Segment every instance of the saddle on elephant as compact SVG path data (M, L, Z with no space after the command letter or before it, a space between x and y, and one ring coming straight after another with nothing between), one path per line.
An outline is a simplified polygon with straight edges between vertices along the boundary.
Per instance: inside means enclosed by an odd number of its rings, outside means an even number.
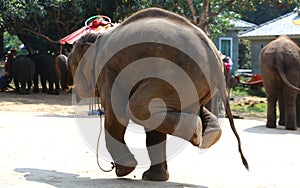
M98 15L88 18L85 22L85 26L77 30L63 38L58 42L63 45L64 44L68 43L69 44L74 44L74 42L75 42L85 34L90 33L103 33L113 28L119 24L112 23L110 18L106 16L102 15Z

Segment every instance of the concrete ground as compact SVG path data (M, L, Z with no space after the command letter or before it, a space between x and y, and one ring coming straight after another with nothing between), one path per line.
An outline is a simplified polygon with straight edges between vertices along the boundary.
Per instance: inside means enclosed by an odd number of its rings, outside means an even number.
M232 188L276 188L280 187L285 188L300 187L300 135L300 131L286 131L281 127L277 129L266 129L263 121L243 120L235 120L242 142L242 146L250 167L250 172L244 169L237 148L237 143L226 119L222 127L223 134L219 142L211 148L205 151L196 148L189 144L168 161L170 179L166 182L154 182L141 180L142 174L147 168L146 164L137 168L129 175L123 178L117 178L114 172L105 173L99 170L94 153L82 138L74 119L70 117L46 116L39 114L14 113L0 112L0 186L5 188L14 187L61 187L65 188L86 187L114 188L127 187L135 188L140 187L147 188L158 187L171 188L175 187L182 188L206 187L221 188L225 187ZM101 160L101 164L106 168L111 168L107 161ZM129 142L144 143L136 140L135 137L128 137Z

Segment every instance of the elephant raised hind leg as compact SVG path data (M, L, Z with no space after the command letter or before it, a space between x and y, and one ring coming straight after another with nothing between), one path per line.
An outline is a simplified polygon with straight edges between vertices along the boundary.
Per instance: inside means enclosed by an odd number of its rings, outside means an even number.
M201 146L202 140L202 125L201 120L197 113L199 109L199 104L191 107L185 111L181 111L180 106L180 101L176 93L172 87L167 83L159 79L150 78L152 79L145 79L134 91L130 97L127 107L127 113L132 120L136 123L141 125L149 129L158 131L163 133L172 135L177 136L191 142L194 146ZM154 85L156 88L154 92L153 91ZM168 93L168 95L164 94Z

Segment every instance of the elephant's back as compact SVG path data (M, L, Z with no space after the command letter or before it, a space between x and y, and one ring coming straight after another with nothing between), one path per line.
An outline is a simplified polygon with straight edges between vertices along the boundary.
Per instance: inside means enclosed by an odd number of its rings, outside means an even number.
M55 56L48 54L44 54L40 53L42 54L36 54L28 56L33 60L33 61L39 74L43 75L45 78L49 80L49 79L55 81L53 80L58 80L56 73L55 66Z
M131 88L142 79L147 79L151 77L163 79L176 86L177 91L185 91L188 93L196 93L199 95L193 99L202 101L206 103L209 97L215 94L220 85L222 85L224 81L220 59L216 48L203 32L203 31L189 24L180 24L180 21L175 18L165 18L158 16L143 16L133 19L129 18L124 24L120 24L117 28L106 33L99 39L96 42L93 47L96 52L96 76L102 70L102 83L107 83L107 78L112 81L116 80L120 86L126 89ZM153 88L159 88L165 84L159 84ZM166 87L162 87L161 90L166 90ZM192 87L195 91L189 91ZM176 91L171 89L170 92Z
M13 77L16 77L20 79L26 79L31 78L32 80L35 70L34 62L29 58L25 56L19 56L13 60L11 65Z
M122 71L127 66L133 62L140 59L147 58L166 59L184 69L187 74L203 76L197 73L205 74L208 80L218 78L214 75L222 75L221 61L217 53L217 49L203 32L203 31L189 23L185 23L186 19L165 11L155 9L149 11L150 13L145 16L139 16L139 12L116 28L104 34L101 38L97 40L94 47L102 50L98 50L96 59L101 59L102 64L98 70L103 68L104 64L109 66L110 69L114 69L117 73ZM153 68L153 72L158 70L161 71L169 68L166 66L161 66L159 65ZM151 16L154 12L158 12L160 16ZM160 15L169 14L172 15L165 18ZM184 20L183 24L179 23ZM218 79L222 79L220 76ZM145 11L140 14L147 12Z
M262 50L261 53L262 57L263 55L274 54L293 55L298 55L300 50L296 43L286 36L281 36L267 44Z

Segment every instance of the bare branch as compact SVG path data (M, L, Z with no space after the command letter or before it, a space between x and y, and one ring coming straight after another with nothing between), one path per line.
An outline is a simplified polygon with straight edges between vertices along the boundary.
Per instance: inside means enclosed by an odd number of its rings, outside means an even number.
M26 29L28 28L23 28L23 31L26 31L25 33L23 32L22 33L26 34L26 32L31 33L31 34L39 37L42 38L47 41L54 44L59 44L59 41L56 41L51 39L47 36L41 33L35 32L34 30Z
M208 24L207 24L209 12L209 8L211 1L212 0L204 0L203 3L202 11L200 15L200 20L198 26L202 29L208 34L208 27L207 29Z
M196 13L192 0L187 0L189 6L193 17L193 22L195 25L199 24L197 23L198 21L197 20Z

